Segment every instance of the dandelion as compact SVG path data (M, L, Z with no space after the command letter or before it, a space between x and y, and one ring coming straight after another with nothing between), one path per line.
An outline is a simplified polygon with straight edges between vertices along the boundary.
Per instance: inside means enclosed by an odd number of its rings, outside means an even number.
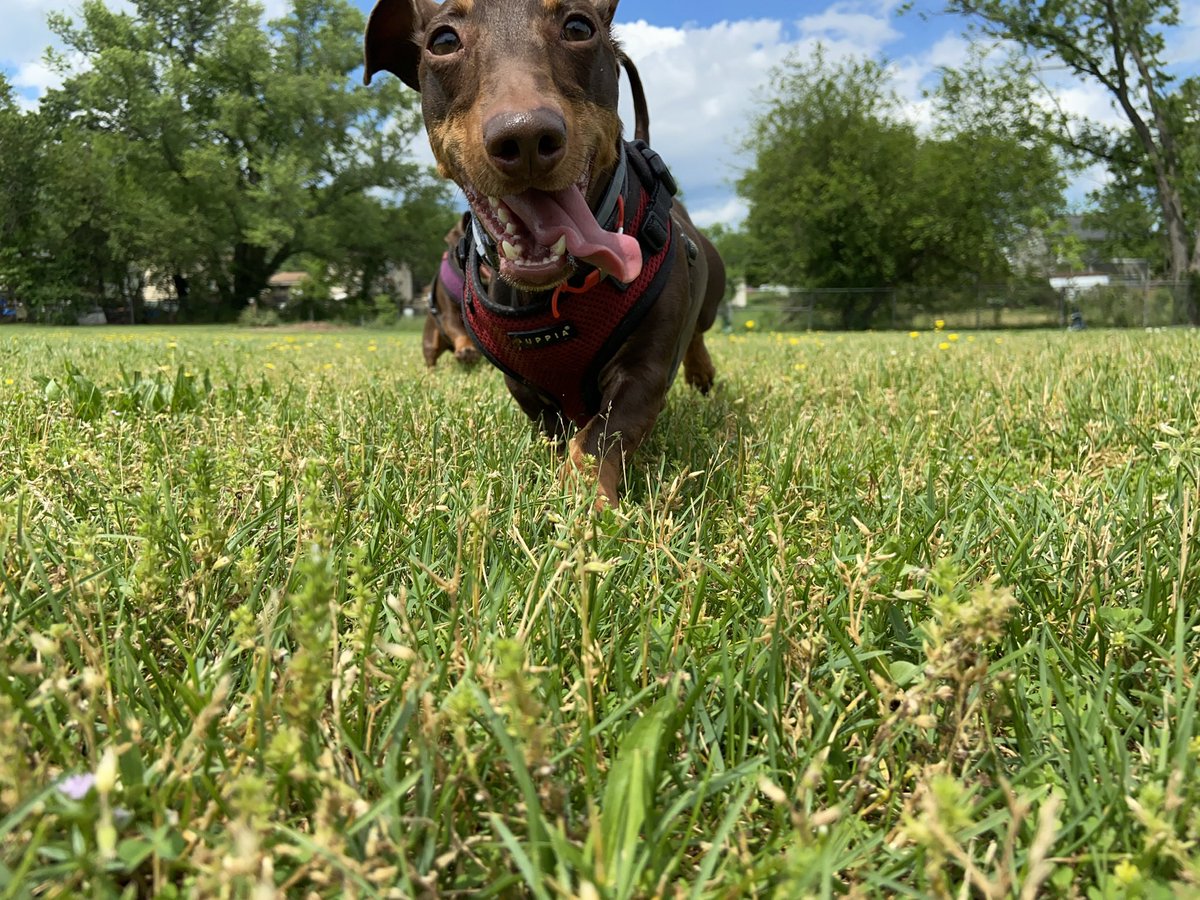
M949 341L953 342L957 342L961 337L956 333L951 333L948 337Z
M15 380L12 378L6 378L4 382L6 386L11 386L15 384Z
M173 341L172 341L167 344L167 348L170 349L176 349L178 346L177 342Z
M794 336L789 339L789 346L797 346L800 344L800 340Z
M935 324L935 329L939 331L943 330L945 326L945 319L937 319L934 324Z
M969 335L966 339L968 343L974 343L976 339L973 335Z
M910 331L909 338L916 339L920 337L920 332L916 331Z
M277 367L272 363L268 362L266 363L265 364L265 368L269 370L273 370Z
M756 321L752 319L748 320L744 323L744 327L748 330L753 330L756 326Z
M797 372L802 372L807 369L807 365L803 363L798 363L794 365L794 370Z
M944 341L938 344L938 349L944 351L951 349L951 343Z
M998 337L995 340L995 344L999 345L1003 343L1003 339Z
M368 352L373 353L377 352L378 350L377 346L372 345L367 348Z
M1126 886L1131 886L1141 880L1141 872L1137 865L1128 860L1124 860L1118 863L1114 870L1114 876L1119 883Z

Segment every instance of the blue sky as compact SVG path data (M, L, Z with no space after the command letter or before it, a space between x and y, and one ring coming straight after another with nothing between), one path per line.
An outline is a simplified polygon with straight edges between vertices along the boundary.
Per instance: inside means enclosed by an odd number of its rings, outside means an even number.
M911 10L899 16L900 0L740 0L620 0L616 30L646 82L654 146L670 164L682 186L695 219L702 225L739 222L746 212L732 185L747 160L738 148L757 99L770 84L772 70L790 54L810 54L819 43L829 59L866 55L889 60L895 89L906 102L906 113L918 124L928 120L928 106L921 93L934 85L939 66L954 66L965 59L968 47L962 19L941 14L939 0L917 0ZM56 81L40 59L51 38L44 24L47 11L77 9L79 0L0 0L4 8L0 39L0 66L27 104ZM1200 72L1200 0L1181 0L1183 25L1171 38L1169 49L1181 73ZM1059 105L1103 121L1117 120L1106 94L1093 86L1063 81L1055 85ZM1070 198L1078 204L1103 177L1099 170L1084 174L1071 188ZM268 16L280 13L287 0L265 0ZM623 120L633 122L628 97L623 104ZM429 160L428 147L419 142L417 156ZM370 0L352 0L366 10Z

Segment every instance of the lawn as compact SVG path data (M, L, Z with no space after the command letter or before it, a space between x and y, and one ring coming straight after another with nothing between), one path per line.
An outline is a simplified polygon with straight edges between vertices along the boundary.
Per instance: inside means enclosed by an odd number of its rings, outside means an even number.
M633 460L621 508L601 514L559 477L556 451L534 436L493 371L422 370L417 334L367 331L56 330L7 327L0 338L0 896L97 896L718 896L1173 897L1200 892L1200 687L1200 331L714 336L720 386L707 400L677 384L651 438Z

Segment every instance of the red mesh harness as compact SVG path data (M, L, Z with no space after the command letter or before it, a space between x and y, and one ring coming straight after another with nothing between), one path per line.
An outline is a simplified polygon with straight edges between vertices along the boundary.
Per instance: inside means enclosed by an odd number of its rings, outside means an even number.
M640 275L626 286L587 266L556 290L543 293L533 304L517 308L493 303L483 285L480 270L483 261L476 243L467 236L459 249L466 254L463 323L482 353L503 372L534 390L578 427L586 425L601 409L600 373L661 294L673 266L675 230L671 216L675 184L663 161L641 141L625 144L628 163L618 205L611 222L602 223L609 232L621 227L641 244L643 263Z

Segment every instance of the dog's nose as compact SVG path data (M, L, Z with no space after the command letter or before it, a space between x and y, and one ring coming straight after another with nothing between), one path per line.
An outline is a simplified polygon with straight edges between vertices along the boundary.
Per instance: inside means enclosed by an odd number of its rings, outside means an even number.
M530 111L508 112L495 115L484 125L484 143L493 165L503 173L511 177L539 177L549 174L565 156L567 136L565 120L561 114L551 109L539 108Z

